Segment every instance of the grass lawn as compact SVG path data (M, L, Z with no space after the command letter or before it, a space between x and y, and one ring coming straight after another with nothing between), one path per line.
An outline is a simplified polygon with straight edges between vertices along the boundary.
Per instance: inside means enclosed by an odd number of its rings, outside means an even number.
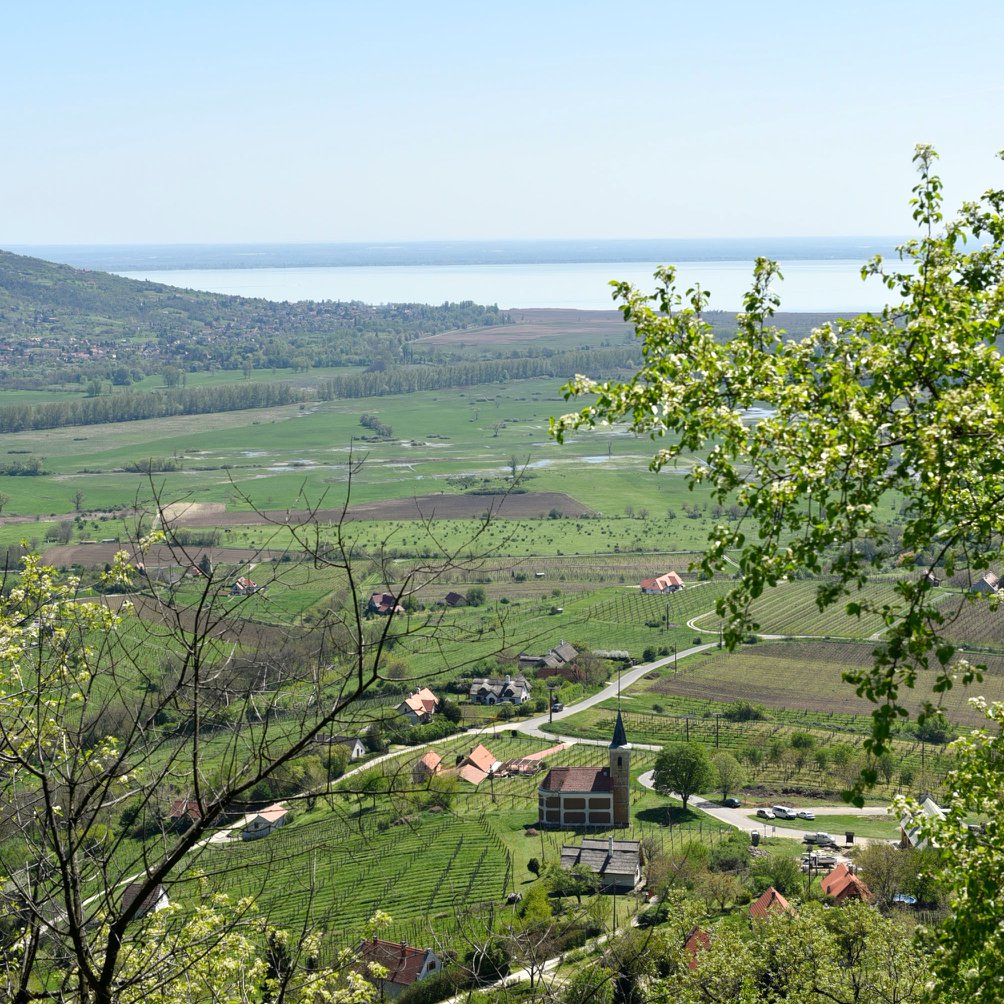
M830 833L842 841L844 833L850 831L859 837L894 840L900 833L897 821L886 814L864 816L833 814L818 815L814 821L777 819L773 820L758 820L768 826L805 832L817 832L822 831ZM749 817L755 820L755 815Z

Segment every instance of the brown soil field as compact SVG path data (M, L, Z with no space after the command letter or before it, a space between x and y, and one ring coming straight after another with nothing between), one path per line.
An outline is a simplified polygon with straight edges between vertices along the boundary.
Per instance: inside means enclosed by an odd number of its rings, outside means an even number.
M406 499L388 500L353 506L346 512L340 509L255 512L251 511L205 514L186 512L176 521L176 525L187 527L219 527L311 522L334 523L340 520L411 520L480 518L487 511L495 518L516 519L544 518L554 509L569 517L593 515L595 511L564 493L546 492L531 492L523 494L497 495L453 495L439 494L413 497Z
M510 325L445 332L419 339L417 343L448 345L479 343L489 341L494 345L503 345L535 340L552 336L580 332L606 337L622 337L630 331L617 310L529 309L511 309L510 313L517 323Z

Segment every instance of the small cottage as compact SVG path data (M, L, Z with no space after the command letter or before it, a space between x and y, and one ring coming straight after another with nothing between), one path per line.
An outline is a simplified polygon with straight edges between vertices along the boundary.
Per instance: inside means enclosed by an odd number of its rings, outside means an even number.
M416 690L402 701L395 709L399 714L404 715L410 725L425 724L431 720L440 702L429 688L423 687Z
M318 736L315 741L320 745L335 746L344 746L349 752L349 760L352 761L358 760L366 755L366 748L361 739L357 737L331 735L327 736Z
M925 849L928 845L928 840L922 835L918 818L907 812L900 821L900 845L905 848L912 847L919 849ZM920 806L920 815L930 819L945 819L945 813L933 799L926 797Z
M185 798L173 800L166 816L166 820L173 829L180 831L186 830L201 819L201 809L195 800Z
M393 593L387 592L380 592L372 594L368 602L367 607L367 612L385 616L389 616L393 614L404 613L404 608L397 602L397 598Z
M671 571L659 577L640 580L640 586L641 592L647 594L671 594L684 588L684 582L677 572Z
M434 751L430 750L419 760L414 765L412 769L412 779L414 783L419 784L426 782L432 777L440 773L442 769L442 759L440 755Z
M405 943L392 942L373 937L362 941L356 951L357 962L356 967L359 972L377 986L383 997L393 999L415 983L442 969L442 961L431 949L411 947ZM387 975L382 978L372 977L369 966L374 963L387 971Z
M867 885L854 873L853 869L844 863L840 863L826 876L821 881L822 889L825 895L829 897L837 904L842 904L854 899L869 903L874 897Z
M771 885L749 908L749 915L752 922L763 922L769 920L773 917L782 915L795 916L796 912L784 896Z
M276 803L246 818L244 828L241 834L243 840L257 839L266 836L283 825L288 821L289 810L280 804Z
M611 837L606 839L583 839L579 846L565 845L561 847L560 865L562 869L569 870L577 865L583 865L591 870L598 877L600 890L604 892L629 892L639 887L642 880L642 856L640 840L616 840Z

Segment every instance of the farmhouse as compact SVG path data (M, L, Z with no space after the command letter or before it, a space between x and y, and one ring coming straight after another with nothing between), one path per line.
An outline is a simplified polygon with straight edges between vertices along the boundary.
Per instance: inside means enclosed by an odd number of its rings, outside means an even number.
M354 737L331 735L329 736L318 736L315 741L321 745L333 746L338 745L346 747L349 752L349 760L352 761L358 760L366 755L366 748L361 739Z
M201 819L201 809L196 801L187 798L173 800L166 817L169 824L175 829L181 831L185 830Z
M842 904L854 899L869 902L873 899L873 895L866 884L844 863L840 863L826 876L821 881L822 889L825 895L832 898L836 904Z
M436 751L431 750L415 763L412 769L412 780L416 783L421 783L441 772L442 768L442 758Z
M444 601L445 605L451 607L460 607L466 605L466 599L463 595L455 591L451 591L446 594Z
M382 996L393 999L406 989L418 981L441 969L441 960L431 949L415 948L404 943L392 942L373 937L362 941L356 950L357 966L363 975L379 988ZM373 978L368 971L371 964L376 964L387 970L387 975L382 979Z
M526 653L521 653L518 658L520 669L558 669L575 659L578 655L578 651L570 644L563 640L544 655L536 656Z
M229 594L233 596L248 596L253 595L263 588L248 577L239 577L234 583Z
M656 578L643 579L640 583L641 592L647 594L667 594L676 592L684 588L684 582L677 572L671 571Z
M163 885L159 883L144 896L133 918L140 919L145 916L165 908L169 905L169 898ZM131 907L140 896L144 885L140 883L130 883L125 888L122 899L122 909L125 910Z
M508 675L504 679L492 678L479 678L472 680L469 690L469 700L473 703L492 705L499 703L511 703L519 705L525 702L530 696L530 683L523 675L519 675L514 678Z
M397 602L397 598L391 592L380 592L372 594L368 602L367 609L368 612L386 616L399 613L405 613L404 608Z
M971 592L979 594L989 595L996 594L1000 588L1000 583L998 578L994 572L988 570L985 574L972 585Z
M266 836L286 823L288 819L289 809L277 803L263 809L246 819L244 828L241 834L243 840L257 839Z
M755 901L749 907L750 922L767 921L774 915L784 914L795 916L796 912L784 896L771 886Z
M613 737L609 747L609 765L602 767L555 767L550 770L538 789L538 817L541 827L567 829L595 829L627 826L629 822L630 774L630 746L627 740L621 715L618 711Z
M616 840L610 837L606 839L583 839L580 846L562 845L559 865L562 869L569 870L577 865L584 865L599 877L600 890L604 892L631 892L642 883L642 861L641 842L634 840Z
M397 706L395 710L406 717L410 725L425 724L431 720L439 703L438 699L428 688L424 687L416 690Z

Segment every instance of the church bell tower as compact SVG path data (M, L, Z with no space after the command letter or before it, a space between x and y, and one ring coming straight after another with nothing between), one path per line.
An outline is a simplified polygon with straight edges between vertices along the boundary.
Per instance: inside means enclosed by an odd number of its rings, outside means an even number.
M631 747L627 740L620 710L619 708L612 740L609 747L609 770L612 783L613 801L613 822L616 827L625 827L629 826L630 804L630 765Z

